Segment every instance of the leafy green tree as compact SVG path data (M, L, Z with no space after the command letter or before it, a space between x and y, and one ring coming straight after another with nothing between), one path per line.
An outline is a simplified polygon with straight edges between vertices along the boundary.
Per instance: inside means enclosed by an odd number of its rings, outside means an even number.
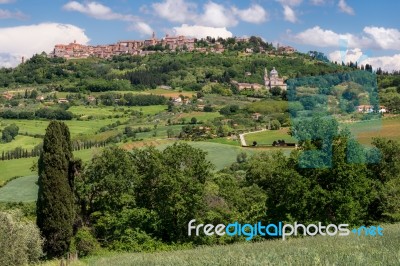
M72 149L69 130L65 123L56 121L52 121L47 128L43 144L43 151L39 159L38 164L39 180L38 182L39 188L37 204L37 224L46 240L44 249L48 257L59 257L63 255L68 251L73 232L73 226L75 217L74 210L73 180L70 180L70 167L72 159Z
M90 215L97 212L102 213L111 212L115 210L119 210L123 207L135 206L134 193L135 186L138 182L137 171L132 161L131 155L125 151L114 147L105 149L99 156L95 156L86 168L81 176L76 181L76 188L78 201L81 208L81 213L84 217L85 222L89 222Z
M153 148L142 151L138 150L134 151L135 163L143 177L141 185L138 189L138 200L139 206L147 209L157 211L159 218L159 228L156 234L160 239L169 242L187 242L187 222L196 217L201 217L205 207L203 198L206 179L211 175L212 164L206 160L206 153L187 144L183 143L175 144L166 148L163 152L159 152Z
M18 135L19 131L19 127L14 124L13 124L4 128L2 132L2 141L5 142L10 142Z
M275 130L279 130L281 126L281 124L278 120L274 119L275 120L270 121L269 126L270 128L268 129Z

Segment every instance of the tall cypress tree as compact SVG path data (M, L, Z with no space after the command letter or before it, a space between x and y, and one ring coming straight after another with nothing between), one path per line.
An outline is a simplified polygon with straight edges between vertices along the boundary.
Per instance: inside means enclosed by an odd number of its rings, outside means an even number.
M39 179L39 188L37 204L37 224L46 240L44 248L48 257L59 257L65 254L68 250L73 233L74 211L74 199L69 172L70 166L72 159L72 147L70 139L70 135L68 127L63 122L55 121L51 121L46 131L43 146L43 151L40 156L38 161Z

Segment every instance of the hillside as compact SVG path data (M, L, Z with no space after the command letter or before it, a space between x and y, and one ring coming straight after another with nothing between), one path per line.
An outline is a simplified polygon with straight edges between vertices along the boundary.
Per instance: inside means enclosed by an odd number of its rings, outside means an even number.
M110 59L104 59L94 58L66 60L62 58L49 58L45 55L36 55L26 62L13 69L0 68L0 88L16 88L29 85L52 84L52 88L56 88L69 91L95 90L89 81L95 79L110 81L108 90L139 89L154 88L159 85L165 85L186 90L197 90L209 82L217 81L221 83L228 82L233 79L243 82L263 83L264 67L270 70L275 67L284 78L293 78L300 75L304 76L325 74L351 70L351 68L341 66L316 60L308 55L299 53L288 55L246 54L239 52L225 52L221 54L215 53L183 52L181 53L158 53L145 56L116 56ZM116 81L115 79L129 80L131 82Z

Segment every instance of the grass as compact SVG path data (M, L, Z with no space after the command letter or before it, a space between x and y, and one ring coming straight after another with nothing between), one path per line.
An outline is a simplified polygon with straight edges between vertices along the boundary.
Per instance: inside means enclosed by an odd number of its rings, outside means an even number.
M357 236L352 234L346 237L340 236L322 236L299 238L291 238L287 240L273 240L254 243L244 243L220 246L201 247L188 250L158 252L152 253L123 253L89 257L78 262L84 265L94 265L98 266L107 265L125 266L132 265L163 265L178 266L183 265L187 266L204 265L315 265L400 265L400 223L390 225L383 225L384 231L384 236Z
M14 140L8 143L0 143L0 152L13 150L18 147L20 147L29 151L42 142L42 138L34 138L29 136L19 135L14 139Z
M235 162L236 162L236 158L238 154L242 152L246 152L251 155L256 151L246 149L248 150L236 146L217 143L205 142L185 142L187 143L195 148L201 149L207 152L206 158L217 167L215 170L220 170L230 165ZM159 149L163 149L170 145L170 144L159 145Z
M386 118L381 120L377 120L358 122L346 124L350 130L356 137L361 144L369 145L374 137L382 137L386 138L400 141L400 117L393 117L391 118Z
M154 115L166 110L168 106L164 105L153 105L149 106L138 106L126 107L98 106L72 106L67 110L70 111L74 114L83 117L83 116L106 117L112 115L112 116L117 115L123 115L125 111L142 111L146 115Z
M22 177L35 175L36 173L31 171L30 168L37 162L38 158L36 156L31 158L25 158L12 160L0 161L0 187L9 180L16 176L20 176ZM101 150L98 148L94 148L92 149L82 150L74 152L74 156L81 159L85 162L89 161L93 156L94 154L98 154ZM0 188L0 192L1 192L4 187ZM18 198L18 196L15 197Z
M0 186L1 186L9 180L14 177L19 176L28 176L36 174L30 170L30 167L36 162L38 158L23 158L21 159L1 161L0 162Z
M216 143L230 145L236 146L240 146L240 141L238 140L233 140L227 137L222 137L220 138L216 138L208 140L205 141L207 142Z
M245 138L247 145L251 145L255 140L258 144L272 144L274 140L275 141L281 140L285 140L285 142L297 142L297 140L289 135L288 134L288 128L282 128L279 130L269 130L261 132L255 133L253 133L245 135Z
M214 118L221 117L220 113L218 112L191 112L189 113L183 113L178 115L174 117L174 121L179 121L183 118L186 119L186 123L189 123L191 118L194 117L196 118L198 122L204 122L208 120L213 120Z
M5 187L0 188L0 202L31 202L36 201L37 197L38 188L36 183L37 179L38 179L36 175L31 176L27 176L18 178L11 181L4 186Z
M72 138L79 135L91 135L96 133L101 127L114 123L119 120L121 123L127 119L125 118L114 118L110 119L101 119L84 121L72 120L68 121L64 121L68 126L70 130ZM26 132L30 134L39 134L44 135L47 127L50 121L34 120L18 120L10 119L8 120L2 120L0 128L3 128L11 124L15 124L19 127L19 131L22 135Z

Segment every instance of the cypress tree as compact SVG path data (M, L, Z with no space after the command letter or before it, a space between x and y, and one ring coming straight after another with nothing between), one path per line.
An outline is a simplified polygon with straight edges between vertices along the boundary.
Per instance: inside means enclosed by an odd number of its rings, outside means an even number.
M46 240L45 242L44 249L48 257L59 257L63 255L68 251L71 239L73 235L74 211L74 198L72 189L69 178L69 171L72 158L72 149L69 130L67 126L62 122L56 121L51 121L46 131L43 144L43 151L40 155L38 163L39 179L39 188L37 204L37 224Z

